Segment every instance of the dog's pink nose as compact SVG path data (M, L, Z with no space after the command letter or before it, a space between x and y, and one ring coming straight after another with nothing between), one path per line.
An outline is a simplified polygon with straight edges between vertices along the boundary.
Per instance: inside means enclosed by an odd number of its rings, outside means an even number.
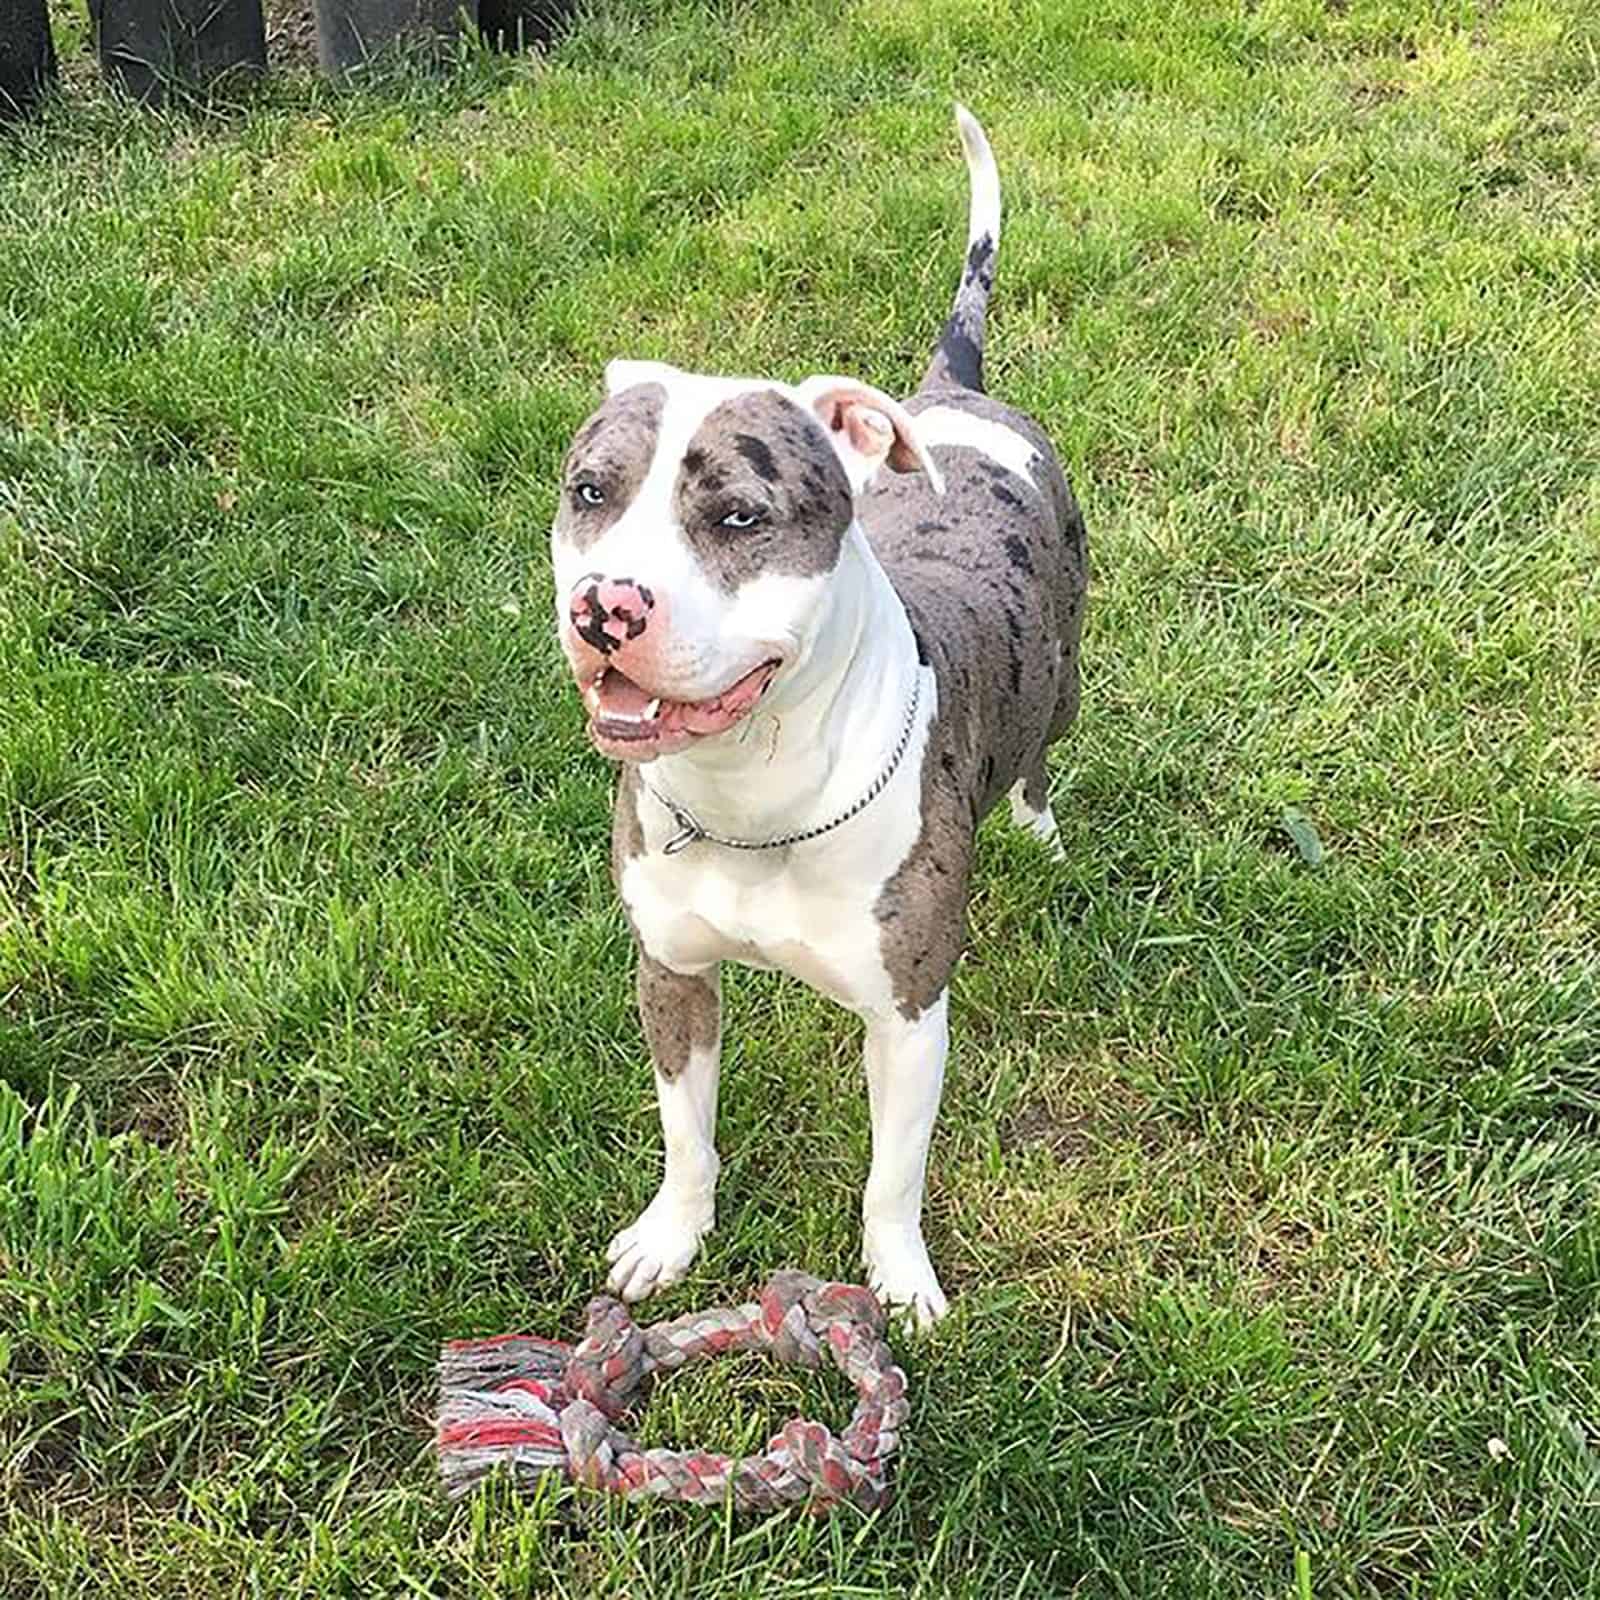
M574 630L584 641L603 654L608 655L639 637L645 630L656 600L649 588L630 579L614 579L592 572L579 581L569 598L569 613Z

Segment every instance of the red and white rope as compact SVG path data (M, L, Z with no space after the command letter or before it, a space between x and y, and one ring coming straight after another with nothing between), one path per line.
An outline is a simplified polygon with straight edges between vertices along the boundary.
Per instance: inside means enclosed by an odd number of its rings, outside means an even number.
M866 1509L886 1499L886 1472L907 1413L905 1377L884 1340L885 1314L870 1290L786 1270L775 1275L754 1304L703 1311L640 1329L620 1302L604 1296L590 1302L586 1335L578 1345L519 1335L448 1343L441 1354L437 1442L442 1478L451 1498L466 1494L499 1465L509 1467L520 1487L530 1488L546 1473L560 1473L569 1481L633 1497L658 1497L717 1504L729 1496L742 1508L763 1510L798 1501L822 1511L847 1502ZM652 1375L728 1350L764 1350L783 1361L815 1369L826 1351L857 1389L859 1399L849 1426L837 1438L821 1423L798 1418L788 1423L761 1454L738 1458L698 1451L642 1450L616 1425Z

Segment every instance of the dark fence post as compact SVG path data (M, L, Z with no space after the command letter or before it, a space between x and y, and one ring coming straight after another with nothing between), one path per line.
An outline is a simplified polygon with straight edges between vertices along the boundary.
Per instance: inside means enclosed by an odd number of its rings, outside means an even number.
M513 51L549 43L569 19L575 8L576 0L480 0L479 11L480 29L485 40L496 49Z
M0 0L0 120L22 115L32 110L55 75L56 63L45 0Z
M260 0L88 0L102 69L121 89L147 105L161 104L173 84L202 91L230 72L261 73L265 68L265 26Z
M446 42L460 35L464 26L476 26L479 0L315 0L319 65L328 76L337 76L396 46L407 47L420 53L441 53Z

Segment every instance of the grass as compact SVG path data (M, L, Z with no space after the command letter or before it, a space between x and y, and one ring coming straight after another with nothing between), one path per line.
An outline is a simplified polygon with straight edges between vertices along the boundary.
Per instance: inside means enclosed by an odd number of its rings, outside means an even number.
M469 60L444 80L399 77L342 94L289 75L250 101L148 116L106 100L79 66L45 123L0 147L0 1593L10 1596L694 1595L1555 1596L1596 1592L1600 1468L1600 27L1585 0L903 1L608 5L546 61ZM955 93L985 116L1008 184L991 381L1053 431L1086 504L1095 558L1084 715L1053 768L1068 863L1054 869L998 822L987 828L930 1187L929 1236L955 1309L934 1337L904 1345L915 1407L892 1510L820 1523L500 1496L443 1506L429 1464L430 1365L442 1336L577 1326L608 1236L653 1190L658 1143L620 916L606 878L607 787L552 646L544 546L559 455L614 353L789 376L834 369L907 388L941 321L960 255L964 183L948 119ZM800 988L742 974L731 987L721 1227L664 1314L737 1297L783 1262L850 1275L868 1137L854 1026ZM836 1386L723 1365L664 1385L643 1422L649 1437L740 1445L801 1406L844 1414Z

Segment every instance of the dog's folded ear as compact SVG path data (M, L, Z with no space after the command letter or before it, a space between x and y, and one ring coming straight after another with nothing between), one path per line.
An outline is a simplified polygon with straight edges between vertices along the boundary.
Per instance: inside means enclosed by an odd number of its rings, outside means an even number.
M649 360L613 359L605 368L605 388L608 396L615 395L629 388L646 383L666 383L670 378L680 375L679 370L667 363Z
M801 398L822 423L856 493L866 487L884 465L898 472L923 471L937 494L945 490L939 469L917 435L915 420L894 398L859 381L839 376L821 375L806 379L797 389Z

